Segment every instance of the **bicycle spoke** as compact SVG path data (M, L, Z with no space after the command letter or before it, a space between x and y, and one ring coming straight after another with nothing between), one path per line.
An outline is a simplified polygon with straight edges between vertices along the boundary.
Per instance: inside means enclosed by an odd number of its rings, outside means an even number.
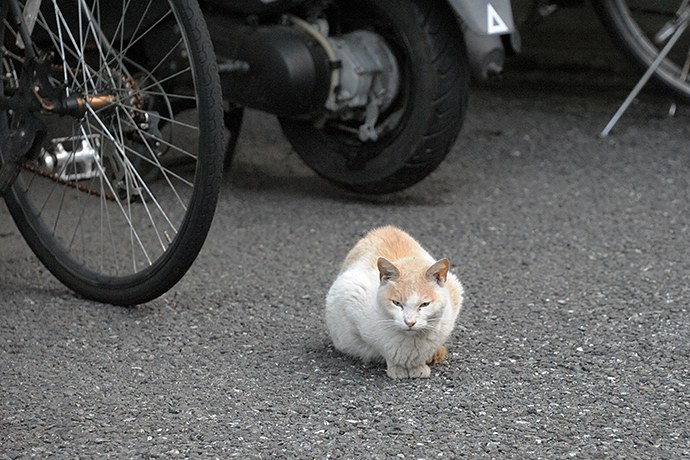
M2 94L16 94L26 98L23 71L33 70L29 82L38 88L43 111L10 111L0 130L2 136L25 125L27 117L35 117L44 124L46 135L37 151L22 161L20 172L8 198L8 206L24 235L41 260L66 285L88 297L116 303L146 302L166 290L189 268L210 225L217 188L217 176L208 171L220 171L221 157L215 154L223 133L213 126L222 126L220 105L218 77L212 57L203 53L211 46L199 6L179 0L108 0L43 0L31 32L36 59L28 61L17 43L18 27L3 17ZM215 83L212 87L197 85L197 75Z
M176 179L188 187L193 187L193 183L161 164L157 159L158 157L148 141L145 141L150 157L156 159L156 161L151 160L150 158L141 154L140 152L125 144L123 146L125 153L128 153L144 161L153 166L163 174ZM175 149L181 153L185 153L192 158L196 158L195 156L173 144L165 143L165 141L156 137L152 137L152 139L165 144L171 148ZM91 125L91 128L100 134L107 135L101 128ZM183 204L182 200L179 201Z
M122 165L125 169L125 174L128 170L131 171L132 177L136 177L140 184L145 190L163 216L170 227L175 231L177 230L169 218L156 199L153 193L149 190L147 185L141 178L136 170L128 159L125 153L124 145L116 145L119 154L117 159L122 161ZM110 131L102 122L98 117L94 117L98 120L98 125L111 140L114 140L113 134ZM146 200L143 200L144 205L147 209ZM155 227L155 221L150 223ZM127 188L127 193L129 193L129 188ZM124 177L128 177L127 173ZM113 190L113 194L116 195L116 194ZM126 201L131 201L130 198Z

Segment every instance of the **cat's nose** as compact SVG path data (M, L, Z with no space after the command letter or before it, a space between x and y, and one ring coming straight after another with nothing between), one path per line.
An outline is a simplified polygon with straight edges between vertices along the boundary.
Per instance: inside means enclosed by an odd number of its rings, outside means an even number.
M416 324L416 320L407 319L406 318L405 323L409 328L411 328Z

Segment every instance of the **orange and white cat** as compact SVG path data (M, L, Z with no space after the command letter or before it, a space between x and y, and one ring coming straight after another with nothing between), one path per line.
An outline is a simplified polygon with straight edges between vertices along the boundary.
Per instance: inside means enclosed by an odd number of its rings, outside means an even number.
M444 343L451 334L463 300L464 290L455 275L449 272L449 263L447 259L436 260L410 235L392 225L372 230L358 242L348 254L337 278L327 293L325 319L332 341L338 350L366 361L386 360L388 376L393 378L430 377L429 364L440 362L446 354Z

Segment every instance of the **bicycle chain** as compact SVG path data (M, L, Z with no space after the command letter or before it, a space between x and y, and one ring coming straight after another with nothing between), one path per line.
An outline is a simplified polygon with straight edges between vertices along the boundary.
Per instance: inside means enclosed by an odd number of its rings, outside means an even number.
M39 176L50 179L57 183L61 184L96 197L103 197L108 201L118 201L111 193L102 194L100 191L88 187L76 181L67 180L62 178L56 174L43 170L28 162L21 162L20 167Z

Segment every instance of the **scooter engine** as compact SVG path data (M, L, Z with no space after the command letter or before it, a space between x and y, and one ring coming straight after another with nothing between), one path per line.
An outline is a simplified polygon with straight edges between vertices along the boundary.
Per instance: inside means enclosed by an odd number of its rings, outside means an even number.
M363 108L364 119L358 133L360 140L376 140L378 136L375 127L379 114L390 106L398 92L400 81L398 65L394 55L383 39L375 33L361 30L335 38L328 38L340 63L339 82L335 97L326 102L326 108L343 119L352 119L362 115Z
M361 140L376 140L378 136L375 126L380 114L390 107L400 88L400 72L395 56L383 38L371 31L359 30L339 36L329 36L327 23L324 19L312 24L292 16L286 16L281 24L257 26L229 22L206 16L214 38L214 45L218 53L224 96L231 102L282 116L295 117L322 117L362 121L357 134Z

